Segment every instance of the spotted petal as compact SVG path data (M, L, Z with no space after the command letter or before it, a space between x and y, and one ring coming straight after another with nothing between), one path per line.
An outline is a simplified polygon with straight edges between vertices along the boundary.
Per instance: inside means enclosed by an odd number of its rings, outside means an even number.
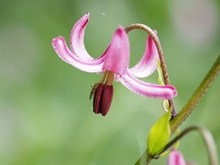
M152 38L153 37L148 36L148 38L146 44L146 49L144 54L140 61L133 67L129 69L131 74L135 76L135 77L142 78L148 77L150 75L156 70L157 66L157 60L159 60L159 58L156 46Z
M80 70L87 72L93 73L97 72L102 72L103 70L103 66L104 58L99 58L93 61L88 62L88 61L85 60L80 58L75 54L71 51L70 50L67 45L64 38L61 36L58 37L53 39L52 42L53 47L56 52L61 59L67 63L75 67Z
M131 91L135 93L139 94L143 96L157 98L166 99L170 99L176 96L177 93L175 88L173 86L169 85L164 86L155 84L147 83L138 79L132 75L128 70L126 74L121 76L122 75L116 75L118 80L127 88Z

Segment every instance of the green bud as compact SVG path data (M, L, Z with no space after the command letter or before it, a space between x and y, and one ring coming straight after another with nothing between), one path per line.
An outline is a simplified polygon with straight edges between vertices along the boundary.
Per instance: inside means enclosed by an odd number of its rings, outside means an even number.
M151 129L149 134L148 137L147 143L148 147L148 152L149 156L153 158L159 154L163 149L165 146L169 141L171 134L170 126L169 122L170 118L170 114L171 113L167 112L155 123Z

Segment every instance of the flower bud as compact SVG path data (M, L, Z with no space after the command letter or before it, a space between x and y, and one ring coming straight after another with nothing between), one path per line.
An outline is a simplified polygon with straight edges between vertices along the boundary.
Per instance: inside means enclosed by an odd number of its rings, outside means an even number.
M166 112L153 126L150 131L147 142L148 148L148 152L149 156L153 158L162 151L165 146L169 141L171 133L169 121L170 119L170 113L168 112Z

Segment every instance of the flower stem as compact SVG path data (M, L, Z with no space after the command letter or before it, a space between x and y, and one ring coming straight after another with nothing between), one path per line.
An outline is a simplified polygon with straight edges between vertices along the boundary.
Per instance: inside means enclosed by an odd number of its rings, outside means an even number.
M217 59L206 76L201 83L194 93L188 101L187 103L181 110L173 119L170 124L171 124L171 132L173 133L186 119L192 112L195 108L196 106L207 91L207 90L215 79L219 73L220 71L220 54Z
M147 26L143 24L135 23L137 24L132 24L126 27L125 30L127 33L135 29L140 29L145 31L151 36L154 41L155 45L156 45L160 60L161 64L162 71L165 84L165 85L169 85L170 83L169 77L168 73L165 59L164 55L159 39L156 34L152 29ZM172 100L169 100L169 104L172 110L172 116L173 118L176 114L175 107L174 109L174 104Z
M177 129L186 119L192 112L198 103L207 91L210 86L218 75L220 71L220 54L217 59L206 76L201 83L197 89L191 97L187 103L175 117L170 121L171 131L173 134ZM146 164L146 161L143 164L142 161L147 159L146 157L148 156L147 151L148 153L147 148L144 153L137 161L135 165L142 165Z
M151 159L148 155L147 149L146 152L145 151L135 164L136 165L144 165L144 164L148 165L152 159L152 157Z
M138 24L133 24L128 26L128 27L125 28L125 30L127 33L131 31L132 30L136 29L140 29L145 31L151 36L154 41L155 44L157 48L161 63L162 70L164 78L164 81L166 85L170 84L170 82L168 74L165 60L163 52L161 46L160 42L156 34L152 29L147 26L143 24L140 24L136 23Z
M207 148L209 156L209 159L210 165L218 165L218 160L217 151L216 149L214 140L212 135L207 129L197 126L192 126L186 129L177 136L167 144L163 150L157 155L160 155L161 154L172 146L179 140L187 134L192 131L198 131L200 134L202 136Z

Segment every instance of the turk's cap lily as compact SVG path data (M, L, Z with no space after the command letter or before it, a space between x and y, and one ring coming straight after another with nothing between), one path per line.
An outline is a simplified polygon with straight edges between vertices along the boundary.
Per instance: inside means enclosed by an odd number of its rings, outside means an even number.
M162 86L164 85L153 84L142 81L137 78L140 77L147 77L155 71L157 66L155 58L158 58L158 56L156 48L152 38L148 36L147 43L147 48L141 60L133 67L129 69L130 53L130 49L128 37L126 32L122 26L118 27L113 36L111 42L104 53L100 57L95 59L86 51L84 43L84 35L86 27L89 21L89 13L87 13L75 24L73 28L71 33L70 40L71 49L69 49L64 38L61 36L57 37L52 40L52 44L54 49L60 58L67 63L73 66L82 71L93 73L104 73L103 78L99 84L105 85L101 88L98 84L99 87L93 88L94 98L93 104L95 113L101 113L103 116L107 113L112 99L113 89L109 89L108 87L113 85L113 80L116 79L122 83L128 89L133 92L144 96L164 99L168 99L172 98L176 96L176 91L174 87L170 85Z

